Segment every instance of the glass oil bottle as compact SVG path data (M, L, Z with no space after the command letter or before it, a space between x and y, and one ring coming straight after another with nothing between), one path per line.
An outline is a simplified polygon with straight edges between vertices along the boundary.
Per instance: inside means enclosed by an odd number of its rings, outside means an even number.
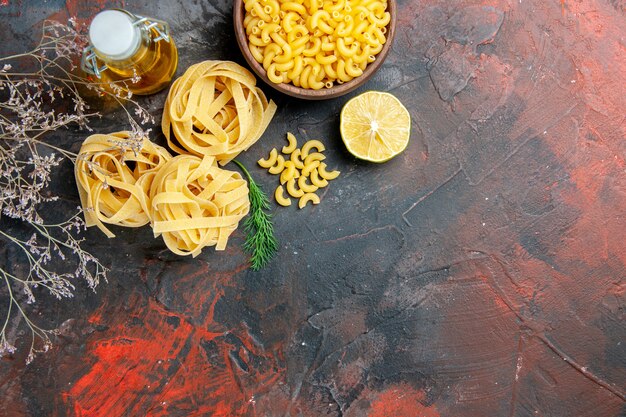
M103 87L115 91L119 87L137 95L146 95L158 92L169 84L176 71L178 63L178 54L176 46L169 32L169 26L166 22L133 14L123 9L104 10L96 15L90 25L89 32L90 45L84 50L80 67Z

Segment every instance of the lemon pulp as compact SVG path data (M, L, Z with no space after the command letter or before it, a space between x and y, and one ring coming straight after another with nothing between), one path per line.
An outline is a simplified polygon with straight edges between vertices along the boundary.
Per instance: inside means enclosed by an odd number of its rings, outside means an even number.
M340 132L344 143L350 153L356 157L365 160L378 163L387 161L404 151L409 141L411 120L409 112L396 97L391 94L383 92L369 91L353 98L346 103L341 111Z

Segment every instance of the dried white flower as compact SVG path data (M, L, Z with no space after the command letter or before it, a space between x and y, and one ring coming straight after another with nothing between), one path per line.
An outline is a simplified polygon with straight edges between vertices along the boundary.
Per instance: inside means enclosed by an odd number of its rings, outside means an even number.
M114 145L124 149L139 150L147 133L139 123L154 123L152 116L135 101L128 92L127 83L138 82L137 76L128 80L107 84L95 83L72 72L87 43L83 28L73 18L66 24L45 20L41 42L34 50L10 58L32 63L33 72L12 73L13 66L0 56L0 92L0 209L0 246L13 245L17 250L19 262L23 266L18 273L7 265L0 264L0 281L5 283L9 306L5 323L25 323L31 331L32 341L26 363L31 363L37 353L49 350L55 330L42 329L29 319L24 304L36 303L35 288L45 289L58 299L72 298L76 281L84 281L93 290L101 280L106 280L106 269L98 259L81 247L83 240L76 237L85 227L80 207L61 223L47 224L43 215L45 204L59 199L48 189L55 169L64 161L77 159L75 154L48 142L45 133L72 126L91 131L89 119L99 116L80 95L78 86L82 86L118 101L127 115L133 133L129 139ZM15 340L8 340L8 334L18 334L5 325L0 331L0 357L15 353ZM23 230L17 232L15 227L2 227L6 217L22 221ZM134 118L124 104L131 104L138 122ZM9 321L11 315L21 315L23 320ZM58 100L66 100L65 105L53 106ZM60 108L72 109L69 113L60 112Z

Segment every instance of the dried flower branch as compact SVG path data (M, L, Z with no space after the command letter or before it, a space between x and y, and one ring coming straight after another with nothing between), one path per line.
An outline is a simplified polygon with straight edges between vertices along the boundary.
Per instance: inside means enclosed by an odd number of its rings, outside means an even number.
M55 331L42 329L29 319L25 305L36 301L33 289L43 288L59 299L73 297L74 282L83 279L92 290L102 280L106 280L107 269L90 253L81 247L82 240L75 237L84 227L80 207L66 220L56 224L46 223L42 208L59 200L49 190L52 172L65 160L76 161L77 155L51 142L46 134L64 128L74 127L90 130L89 120L101 114L91 110L84 98L85 93L112 99L121 104L128 118L133 133L129 139L111 145L126 149L138 150L147 132L142 129L141 124L154 123L152 116L133 99L127 88L128 83L137 82L135 78L114 83L103 83L88 79L76 73L76 65L86 44L83 27L78 27L71 18L68 25L53 21L44 21L41 41L31 52L0 58L0 241L5 250L9 247L14 248L13 263L0 264L0 308L6 306L6 317L0 323L0 356L15 353L15 329L24 320L32 335L27 362L31 362L36 352L48 350ZM126 106L134 108L133 116Z

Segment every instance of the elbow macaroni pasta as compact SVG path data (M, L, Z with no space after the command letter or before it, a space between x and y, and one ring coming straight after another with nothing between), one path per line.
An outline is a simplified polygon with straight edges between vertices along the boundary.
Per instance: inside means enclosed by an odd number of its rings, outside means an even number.
M279 204L282 206L286 207L291 205L291 200L289 197L285 197L284 194L284 190L282 185L281 185L276 188L274 195L277 202Z
M298 178L300 175L298 174L294 164L290 161L286 161L284 165L284 170L281 172L280 177L280 183L283 184L292 179Z
M298 188L296 188L296 180L297 179L293 178L287 182L286 186L288 194L293 197L297 198L301 197L304 193L304 191Z
M309 140L302 146L301 151L301 157L306 159L306 158L309 154L309 153L312 148L316 148L318 152L323 152L325 151L325 147L321 141L317 140Z
M278 155L274 165L269 168L268 172L272 174L277 174L281 173L284 168L285 161L283 156L282 155Z
M258 160L258 164L272 174L279 175L280 185L275 189L274 196L277 203L282 206L291 206L291 198L299 199L298 208L303 209L309 201L313 204L319 204L320 198L315 192L319 189L328 186L330 180L336 179L339 175L340 171L327 171L327 165L322 161L326 158L323 154L326 148L320 140L310 140L304 143L301 148L297 148L297 139L293 134L287 133L288 145L282 147L282 154L289 155L289 159L279 155L276 148L272 149L267 158ZM319 152L310 152L314 148ZM286 189L288 196L284 195Z
M258 162L259 165L264 168L269 168L276 164L277 156L277 151L274 147L270 152L268 159L260 159Z
M251 53L255 60L263 65L269 80L274 83L290 83L299 87L316 90L347 82L361 75L367 64L371 63L387 41L386 34L391 18L386 0L244 0L245 16L243 21ZM313 61L302 60L313 57Z
M305 161L304 167L302 170L302 175L306 177L311 175L312 171L318 168L320 164L320 160L313 160L308 163L308 165Z
M298 205L300 209L304 208L309 201L316 205L320 203L320 199L318 195L312 192L308 192L310 193L306 193L301 197L300 197Z
M300 158L301 156L301 149L295 149L291 154L290 160L293 162L296 167L296 168L301 169L305 166Z
M291 154L297 147L297 140L293 134L288 132L287 135L287 139L289 143L289 145L285 146L283 146L282 151L284 154Z
M308 154L305 159L304 162L305 168L310 165L314 162L317 161L321 161L325 159L325 156L321 153L317 152L313 152L315 153Z
M312 184L307 184L307 176L302 175L298 180L298 187L306 193L312 193L316 191L317 191L318 187Z
M317 171L318 171L320 177L327 180L331 180L335 179L339 176L340 172L338 171L333 171L329 172L325 170L327 166L326 164L322 162L319 167Z
M319 188L322 188L328 185L328 180L324 179L325 178L320 178L318 170L314 170L310 173L310 177L311 183Z

